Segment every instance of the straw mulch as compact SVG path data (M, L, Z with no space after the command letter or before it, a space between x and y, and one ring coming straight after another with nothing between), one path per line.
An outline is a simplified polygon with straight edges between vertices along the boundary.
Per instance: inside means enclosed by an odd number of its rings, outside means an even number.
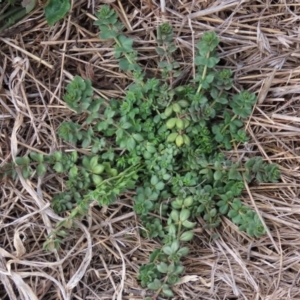
M145 64L150 75L156 72L155 35L156 25L167 19L172 23L181 53L178 58L189 77L193 74L192 62L194 45L205 31L214 29L221 39L219 50L223 65L230 66L234 72L235 90L249 89L258 95L258 103L246 125L251 140L244 148L227 154L235 157L262 156L264 160L280 164L281 183L251 186L244 192L243 201L261 213L269 229L268 234L258 239L253 239L238 231L235 225L224 218L222 226L214 232L220 237L213 240L210 232L201 230L202 219L198 219L198 228L188 257L184 262L186 269L182 282L174 287L177 299L300 299L300 212L299 187L300 83L300 49L299 45L300 1L279 0L275 1L201 0L167 0L165 4L166 15L162 16L163 0L120 1L73 0L73 10L64 20L51 27L46 24L41 8L35 9L27 18L0 35L0 165L33 150L46 154L60 148L67 151L70 147L57 138L56 132L61 122L76 117L61 100L67 83L76 75L91 79L97 93L103 97L121 97L131 81L130 77L121 73L113 56L112 43L99 40L93 14L104 3L110 3L118 12L126 27L125 32L134 39L134 47L139 50L141 63ZM49 208L51 196L64 188L64 180L48 172L42 181L18 179L2 182L0 190L0 299L137 299L143 299L148 293L140 287L136 278L139 266L147 262L149 253L159 245L155 241L143 239L139 234L139 222L132 210L132 195L128 194L106 210L91 206L89 217L77 228L70 231L61 250L55 253L44 252L42 245L51 229L60 218Z

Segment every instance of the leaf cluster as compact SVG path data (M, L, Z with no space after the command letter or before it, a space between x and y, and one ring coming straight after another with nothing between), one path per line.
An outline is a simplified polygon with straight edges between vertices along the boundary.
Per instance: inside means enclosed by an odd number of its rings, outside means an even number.
M99 37L104 40L108 39L113 38L115 42L115 56L118 60L121 69L125 71L129 70L132 71L141 71L141 67L136 63L137 56L137 52L133 50L132 46L133 44L133 40L120 33L124 26L118 19L118 14L107 5L103 5L100 10L100 11L95 14L98 19L93 24L98 26L101 32Z

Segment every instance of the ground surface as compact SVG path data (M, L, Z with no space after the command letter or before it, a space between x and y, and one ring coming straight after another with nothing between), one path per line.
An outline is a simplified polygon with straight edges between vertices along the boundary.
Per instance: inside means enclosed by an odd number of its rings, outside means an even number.
M186 1L166 1L166 18L174 27L177 45L180 49L179 58L183 66L192 77L193 46L205 30L215 30L221 40L219 50L223 65L233 67L236 90L249 89L258 95L258 102L246 126L251 140L244 149L226 154L243 156L252 155L262 156L265 160L279 164L282 174L279 184L253 186L243 194L243 201L250 206L256 205L269 228L268 234L259 239L249 238L226 219L216 232L220 237L211 241L209 232L200 230L203 221L199 219L197 236L191 246L192 251L184 263L186 272L182 282L175 287L176 299L300 299L299 279L300 263L299 137L300 133L299 97L300 51L300 2L287 0L267 1ZM51 28L46 24L41 8L35 10L23 21L0 35L0 165L32 150L48 153L56 149L69 149L57 138L56 131L62 121L74 116L61 99L67 82L76 75L91 79L97 92L104 97L122 97L124 89L130 84L130 78L120 73L112 52L112 43L99 40L93 14L104 3L110 3L118 12L126 27L124 32L134 39L134 45L151 75L155 72L155 29L163 20L161 13L162 4L155 0L127 1L109 1L87 0L74 2L72 13ZM71 231L62 250L52 255L41 248L48 230L59 218L49 207L52 194L63 189L63 181L48 173L41 182L19 179L15 181L8 180L0 184L0 299L143 299L146 294L136 279L139 266L147 261L149 253L157 246L155 241L144 240L139 234L139 224L131 208L131 194L126 194L122 200L105 210L93 206L84 227Z

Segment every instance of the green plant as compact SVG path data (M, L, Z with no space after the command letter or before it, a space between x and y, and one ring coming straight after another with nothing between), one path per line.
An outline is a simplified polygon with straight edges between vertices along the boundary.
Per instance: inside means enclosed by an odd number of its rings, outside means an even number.
M23 18L29 13L39 4L37 0L22 0L24 1L16 0L10 0L4 1L0 0L0 31L9 28L15 24ZM63 18L70 9L71 7L69 0L48 0L44 6L44 11L46 19L49 25L53 25L59 20Z
M21 5L17 5L18 0L9 0L5 1L0 1L0 31L1 31L13 25L21 19L27 14L27 10L29 6Z
M115 56L122 70L132 72L134 82L128 88L122 102L112 98L108 103L104 99L94 98L90 81L77 76L67 85L64 99L67 105L78 114L86 115L84 123L62 122L57 134L67 142L90 151L90 155L79 155L75 151L69 154L59 152L49 155L34 154L16 159L15 163L4 166L2 176L15 176L15 165L26 179L34 174L42 177L48 167L66 176L66 190L53 198L52 207L59 213L68 210L68 217L58 224L45 243L45 248L50 250L58 247L65 234L64 228L70 228L76 218L86 215L90 203L95 200L101 205L110 205L124 190L135 189L133 208L138 215L142 224L141 234L145 237L160 239L162 247L153 251L148 264L141 266L138 278L142 286L154 291L153 300L160 294L169 297L173 295L172 287L179 279L184 270L181 259L189 254L188 242L194 238L195 217L202 216L206 223L205 228L215 228L220 225L222 216L226 216L242 230L257 238L266 233L258 215L238 198L244 190L244 182L276 182L280 176L277 165L264 163L261 158L250 158L246 163L229 161L222 152L222 149L232 149L233 145L247 141L246 133L243 128L243 120L249 116L256 101L255 95L247 91L232 96L232 74L229 69L215 70L219 59L216 52L219 40L214 32L205 33L197 45L198 53L196 58L197 74L189 83L173 87L174 78L179 75L179 65L172 56L176 49L173 40L173 31L171 25L163 24L158 27L158 45L156 52L160 56L161 80L154 78L146 79L138 62L136 52L132 49L133 41L121 33L123 26L118 20L116 12L104 5L96 16L100 19L94 23L100 27L102 39L115 39Z
M70 2L70 0L48 0L45 6L44 7L45 18L46 18L48 24L52 26L53 25L67 14L71 7Z

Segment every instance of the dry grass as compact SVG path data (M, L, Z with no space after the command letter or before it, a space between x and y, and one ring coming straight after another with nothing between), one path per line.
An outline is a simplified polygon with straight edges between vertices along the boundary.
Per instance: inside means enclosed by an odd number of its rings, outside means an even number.
M299 45L300 1L280 0L276 1L200 0L167 0L165 6L157 0L129 1L76 0L71 14L65 20L50 28L45 22L41 8L37 9L24 20L0 35L0 165L32 150L48 153L56 149L69 150L55 135L61 121L75 117L61 100L66 83L77 74L92 80L96 93L105 97L122 97L131 79L120 73L113 55L112 43L99 40L97 29L93 24L93 13L104 2L112 4L125 24L127 34L135 39L134 47L140 51L140 62L145 65L150 76L156 72L155 33L156 25L166 19L174 25L177 46L182 50L179 59L188 76L193 76L192 60L194 44L206 30L215 30L221 39L220 51L223 64L231 67L235 75L235 90L248 89L258 94L259 100L247 125L251 140L243 150L227 153L237 158L253 154L261 156L268 161L278 163L282 172L281 183L247 187L243 201L261 212L269 229L268 235L253 240L237 230L236 226L224 218L223 225L217 231L219 238L211 241L211 232L200 230L203 220L199 219L199 230L191 246L191 253L185 263L186 273L181 283L175 287L176 299L251 299L255 300L300 299L300 231L299 168L300 102L299 98L300 50ZM53 254L42 251L42 245L46 236L59 218L49 207L52 194L63 189L65 183L53 174L47 174L42 181L19 180L2 182L0 192L0 299L119 299L143 299L146 293L139 285L136 279L138 267L147 261L149 252L157 246L156 242L142 239L138 231L139 223L132 211L130 194L106 210L92 207L86 221L70 232L62 250ZM161 8L167 12L161 15Z

